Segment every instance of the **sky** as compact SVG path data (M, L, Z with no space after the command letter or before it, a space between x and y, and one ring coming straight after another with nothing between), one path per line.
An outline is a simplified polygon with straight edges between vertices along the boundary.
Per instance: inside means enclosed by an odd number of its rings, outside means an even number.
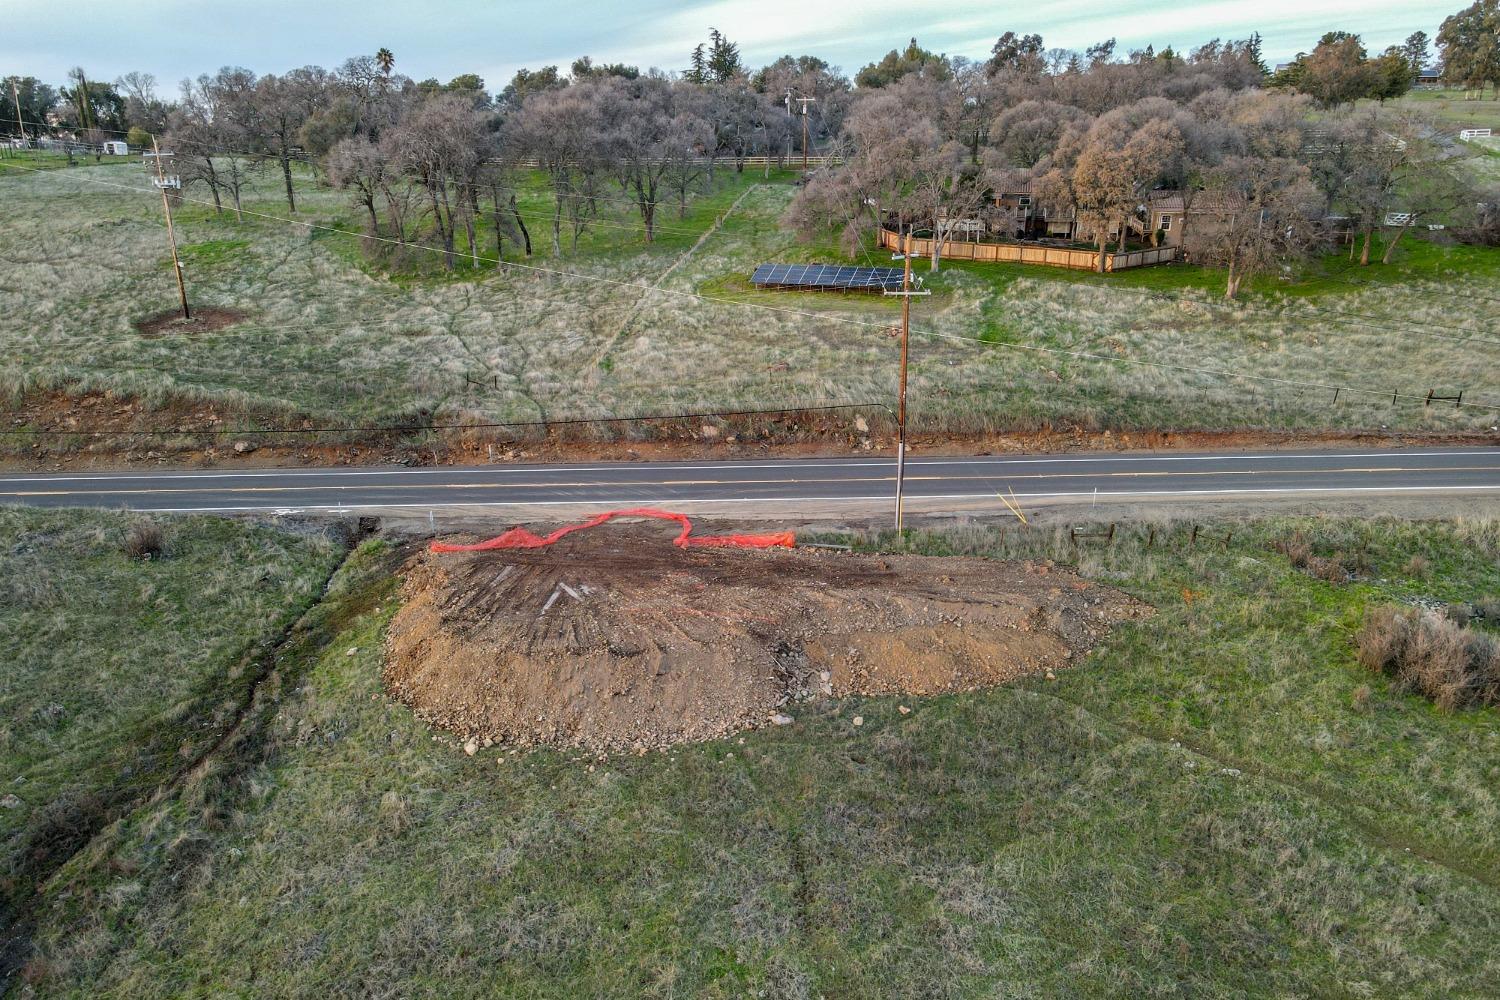
M347 57L389 47L396 56L396 71L418 79L478 72L492 90L500 90L518 68L556 64L565 69L578 55L676 71L685 67L690 50L715 27L738 44L746 64L756 67L784 54L813 54L852 73L915 36L926 49L983 59L1002 32L1041 33L1047 46L1079 49L1113 35L1121 52L1150 43L1185 50L1211 37L1238 38L1260 31L1267 61L1274 64L1312 47L1323 32L1340 28L1359 33L1374 52L1421 29L1434 36L1442 19L1464 5L1460 0L1221 0L1199 3L1146 0L1054 0L1040 4L969 0L559 0L549 3L493 0L5 0L0 33L0 75L31 75L56 85L74 65L82 65L93 79L111 80L132 69L153 73L165 93L174 94L179 80L236 64L262 74L314 63L333 69Z

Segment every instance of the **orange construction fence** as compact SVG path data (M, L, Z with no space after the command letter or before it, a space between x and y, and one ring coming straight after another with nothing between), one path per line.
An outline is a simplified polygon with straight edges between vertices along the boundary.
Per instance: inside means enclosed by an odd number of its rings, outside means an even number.
M764 534L738 534L692 537L692 523L686 515L650 508L633 508L602 513L584 522L559 528L545 536L540 536L522 527L514 527L495 537L469 545L435 542L431 543L430 550L435 553L476 552L509 549L525 549L549 546L571 533L596 527L616 518L627 517L653 518L678 522L683 527L673 543L680 547L741 547L748 548L795 547L795 534L789 531Z

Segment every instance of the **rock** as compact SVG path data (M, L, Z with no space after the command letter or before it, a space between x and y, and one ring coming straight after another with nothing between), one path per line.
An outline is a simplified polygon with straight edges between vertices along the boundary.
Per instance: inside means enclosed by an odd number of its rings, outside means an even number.
M852 721L852 724L857 727L863 726L864 721L862 716L855 716Z
M1045 678L1050 681L1055 681L1056 677L1055 673L1050 669L1045 672Z
M705 424L700 427L701 436L707 439L715 439L719 437L720 431L716 426L709 424Z
M258 446L251 441L240 440L233 443L233 450L238 454L248 454L257 450Z
M869 430L869 425L865 418L861 416L857 416L854 425L857 432L861 434L866 434Z
M790 716L783 713L777 713L770 716L770 720L774 725L783 726L792 724L795 720Z
M911 710L908 706L903 705L899 705L898 710L902 715L906 715L910 714Z
M468 756L472 756L476 754L479 748L478 742L471 738L463 747L464 751Z
M355 656L358 652L358 647L350 647L346 652L346 656Z
M7 809L15 809L20 807L25 804L19 797L13 794L8 794L0 799L0 807Z

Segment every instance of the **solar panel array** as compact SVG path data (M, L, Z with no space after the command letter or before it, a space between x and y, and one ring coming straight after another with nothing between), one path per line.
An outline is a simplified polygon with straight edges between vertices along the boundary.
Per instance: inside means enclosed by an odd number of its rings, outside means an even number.
M812 264L762 264L755 269L751 279L754 285L761 287L854 290L898 290L902 287L903 274L902 269Z

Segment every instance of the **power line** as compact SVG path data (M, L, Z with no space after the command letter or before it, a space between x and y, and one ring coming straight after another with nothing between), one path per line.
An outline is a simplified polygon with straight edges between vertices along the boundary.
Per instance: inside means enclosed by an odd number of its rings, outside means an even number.
M1177 364L1044 347L1039 345L1014 343L928 331L912 331L920 335L942 339L977 343L987 346L1062 355L1087 360L1133 365L1227 378L1238 378L1343 393L1357 393L1383 397L1414 399L1429 402L1429 397L1398 391L1341 385ZM1500 410L1500 403L1482 402L1465 404L1485 409Z
M365 234L297 219L290 219L243 208L242 214L277 222L410 248L421 249L457 258L466 258L509 268L666 294L704 301L776 312L816 319L828 319L827 315L813 311L774 306L635 282L503 260L480 255L466 254L424 244L398 241L392 238ZM137 193L152 193L144 189L73 174L78 180ZM890 324L840 317L841 323L884 329ZM0 160L0 165L40 173L50 173ZM182 200L213 208L211 202L184 196Z
M1430 402L1429 397L1394 391L1293 379L1138 359L1116 357L1033 345L991 341L932 331L915 331L922 335L951 340L979 343L988 346L1041 352L1074 357L1086 360L1128 364L1226 378L1237 378L1327 391L1356 393L1378 396L1391 395L1393 402L1401 398ZM689 297L703 301L718 302L822 319L827 317L814 312L752 303L626 281L486 258L477 258L501 266L566 277ZM369 238L392 244L398 242L384 237L370 237L343 229L246 210L245 214L280 222L362 238ZM140 193L148 193L141 189L86 177L81 179L94 183ZM885 329L889 324L846 319L850 324ZM1489 409L1500 409L1500 404L1480 401L1468 405ZM605 420L662 419L658 417L640 418L604 418L573 422L601 422ZM418 244L404 244L441 253L450 253L444 249ZM525 424L498 423L494 426L530 426ZM209 203L196 199L186 199L205 206ZM485 423L455 426L484 427ZM738 412L789 412L785 410ZM432 429L440 429L441 425L433 425ZM455 250L453 256L474 256L457 254ZM1182 299L1206 304L1199 300ZM851 405L875 405L871 404L846 404ZM705 416L721 414L699 414Z

